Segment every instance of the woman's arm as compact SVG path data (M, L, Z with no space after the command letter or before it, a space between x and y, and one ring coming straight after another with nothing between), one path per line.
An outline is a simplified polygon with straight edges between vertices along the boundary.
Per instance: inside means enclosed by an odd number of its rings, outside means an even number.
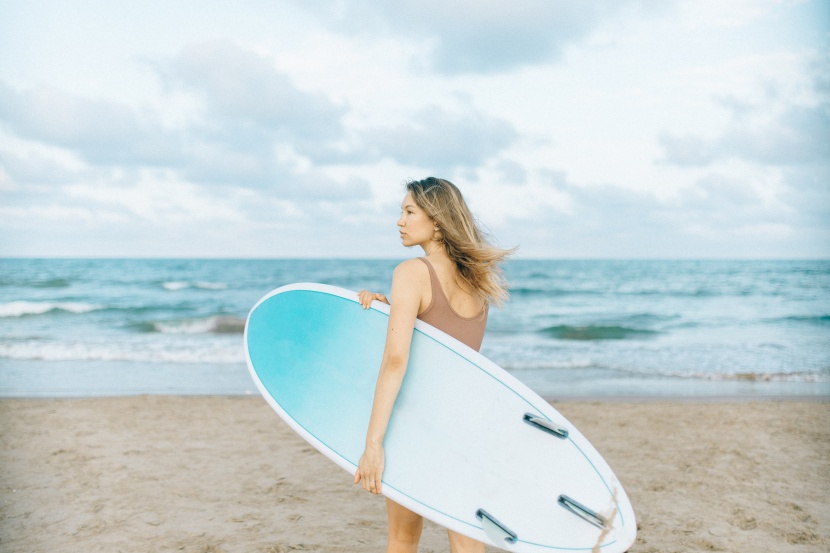
M375 390L372 411L367 431L365 451L360 460L355 476L355 483L362 483L363 488L375 494L380 493L384 461L383 441L394 404L399 392L407 366L414 325L424 294L424 287L430 284L424 265L416 260L410 260L400 264L394 271L391 294L394 301L391 305L384 351Z

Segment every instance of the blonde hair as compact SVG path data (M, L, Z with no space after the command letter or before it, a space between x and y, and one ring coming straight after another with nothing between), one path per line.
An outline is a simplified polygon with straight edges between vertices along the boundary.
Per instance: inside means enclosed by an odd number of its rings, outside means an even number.
M439 240L448 255L455 263L459 274L464 281L470 285L478 296L489 303L500 307L509 297L503 272L498 264L516 249L500 249L490 244L471 213L459 189L451 182L433 177L429 177L423 180L407 182L406 187L412 196L415 202L437 226L441 234Z

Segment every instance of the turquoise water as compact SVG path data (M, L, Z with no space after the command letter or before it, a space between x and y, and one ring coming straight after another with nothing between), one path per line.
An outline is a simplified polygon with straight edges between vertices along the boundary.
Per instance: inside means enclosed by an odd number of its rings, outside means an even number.
M809 395L830 397L830 261L521 260L509 262L505 268L513 290L510 303L502 310L493 309L481 352L546 397L613 396ZM365 288L388 293L395 260L28 260L0 259L0 396L85 396L147 393L206 394L256 394L244 363L242 331L246 314L259 298L278 286L293 282L321 282L355 290Z

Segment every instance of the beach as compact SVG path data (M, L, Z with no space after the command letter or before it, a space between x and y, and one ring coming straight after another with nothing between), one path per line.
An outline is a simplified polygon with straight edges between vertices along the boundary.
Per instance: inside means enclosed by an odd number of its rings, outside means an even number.
M384 550L386 526L384 500L353 486L351 477L303 441L259 397L147 396L74 399L0 399L0 550L7 552L103 551L112 552L179 551L195 553L242 552L359 552ZM764 552L822 552L830 549L830 401L710 398L704 401L673 400L571 401L552 403L591 441L615 471L635 507L639 529L633 552L743 551ZM421 552L448 552L445 530L427 521L421 543Z

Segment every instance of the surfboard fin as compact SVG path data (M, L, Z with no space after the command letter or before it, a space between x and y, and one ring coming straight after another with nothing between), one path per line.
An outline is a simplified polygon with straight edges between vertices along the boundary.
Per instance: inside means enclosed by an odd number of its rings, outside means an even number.
M561 439L567 439L568 435L568 430L542 417L534 415L531 413L526 413L523 419L526 423L543 431L553 435Z
M495 545L502 546L515 543L517 539L517 534L508 528L483 509L477 509L476 516L482 523L482 528L486 534Z
M595 526L601 529L605 529L610 528L608 521L603 516L565 495L560 495L558 499L558 503L569 511Z

